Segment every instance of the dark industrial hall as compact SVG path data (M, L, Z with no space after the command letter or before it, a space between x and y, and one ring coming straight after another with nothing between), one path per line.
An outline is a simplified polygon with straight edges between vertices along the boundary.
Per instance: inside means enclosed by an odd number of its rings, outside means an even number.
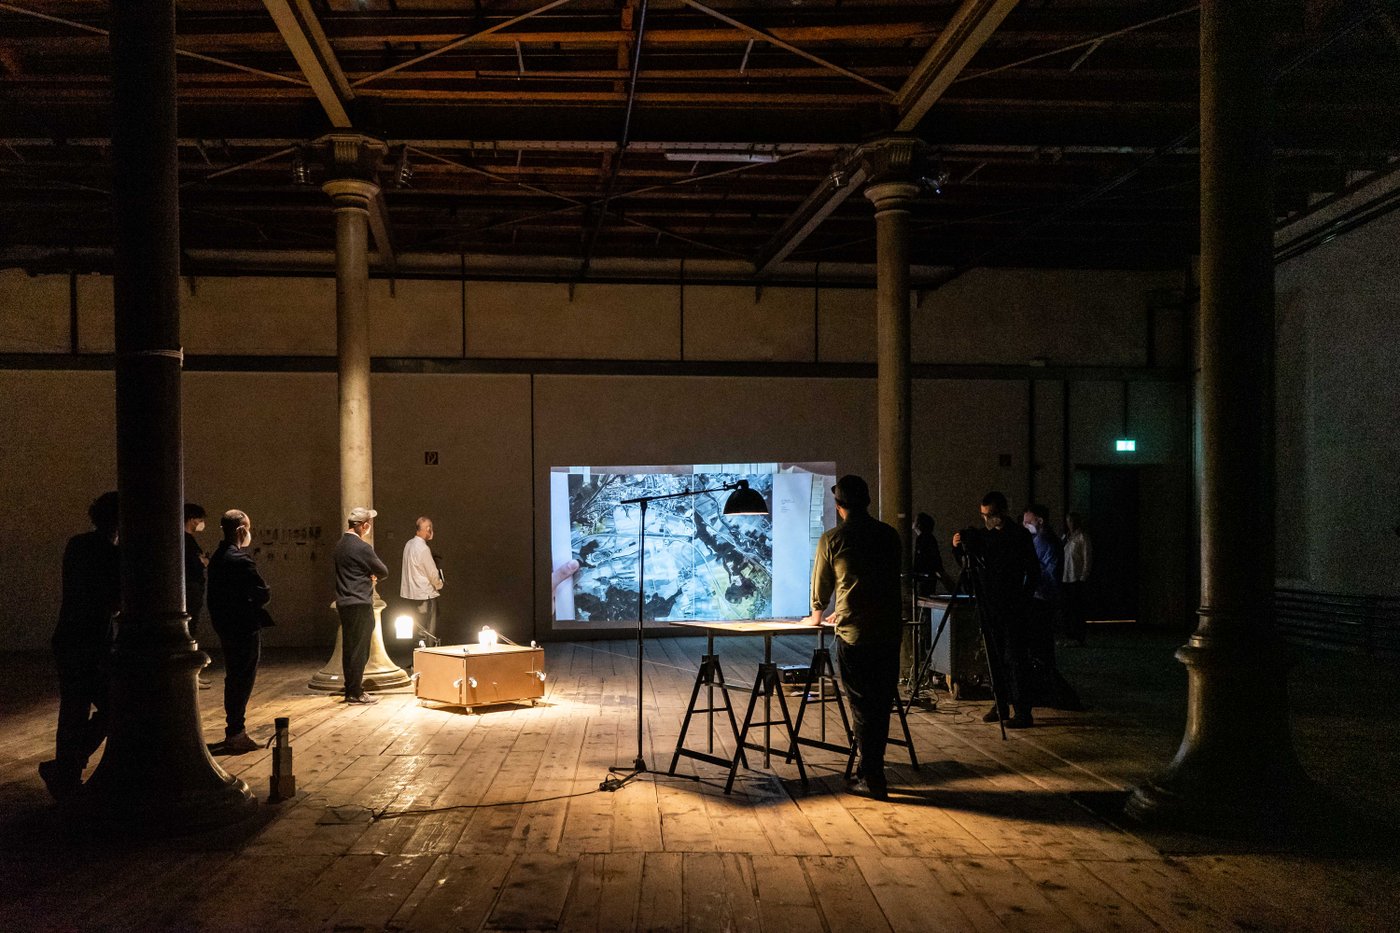
M1400 4L1374 0L0 0L0 571L0 926L7 930L1393 930L1400 926L1400 677L1400 368Z

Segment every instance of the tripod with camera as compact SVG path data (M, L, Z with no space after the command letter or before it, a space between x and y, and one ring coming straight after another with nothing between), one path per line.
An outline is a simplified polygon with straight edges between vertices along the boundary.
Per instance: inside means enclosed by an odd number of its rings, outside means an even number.
M989 607L984 597L982 574L985 570L985 557L975 555L965 546L958 557L960 571L952 593L948 598L933 637L926 649L917 656L910 677L910 703L914 703L934 669L936 649L948 626L954 607L960 598L972 598L977 615L983 651L987 659L988 681L997 710L1006 709L998 684L997 668L1002 662L1002 646L989 614ZM1002 738L1006 739L1006 726L999 717Z

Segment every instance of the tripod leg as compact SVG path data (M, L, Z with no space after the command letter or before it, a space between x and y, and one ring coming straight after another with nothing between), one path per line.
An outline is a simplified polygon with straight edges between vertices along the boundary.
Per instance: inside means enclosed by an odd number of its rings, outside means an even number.
M1005 657L999 653L993 656L993 651L1000 648L997 637L993 634L984 613L979 610L979 619L984 651L988 658L988 677L995 704L999 713L998 720L1002 739L1006 740L1005 714L1009 709L1009 705L1003 701L995 670Z

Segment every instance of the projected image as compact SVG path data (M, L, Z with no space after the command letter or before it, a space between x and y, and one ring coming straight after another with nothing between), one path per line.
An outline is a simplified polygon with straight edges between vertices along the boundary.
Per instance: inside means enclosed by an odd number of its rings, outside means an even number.
M811 561L817 539L835 518L828 514L827 490L834 480L833 464L719 464L660 467L556 467L551 474L551 513L555 619L614 623L636 621L638 608L638 550L642 505L623 500L719 487L743 478L768 501L771 515L724 516L727 491L648 502L646 509L644 618L649 621L755 619L806 615Z

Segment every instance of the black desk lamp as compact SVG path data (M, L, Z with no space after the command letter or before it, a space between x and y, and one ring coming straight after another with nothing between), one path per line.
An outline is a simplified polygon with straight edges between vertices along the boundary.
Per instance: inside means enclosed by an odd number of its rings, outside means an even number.
M623 500L619 504L635 504L640 506L638 568L638 584L639 588L637 630L638 655L637 660L637 744L636 757L630 767L616 766L610 768L610 776L600 783L600 790L615 791L638 775L650 771L643 757L644 733L644 631L646 514L649 503L662 500L695 496L725 491L732 491L723 508L723 515L769 515L769 509L762 495L750 487L747 480L738 480L713 488L682 491Z

